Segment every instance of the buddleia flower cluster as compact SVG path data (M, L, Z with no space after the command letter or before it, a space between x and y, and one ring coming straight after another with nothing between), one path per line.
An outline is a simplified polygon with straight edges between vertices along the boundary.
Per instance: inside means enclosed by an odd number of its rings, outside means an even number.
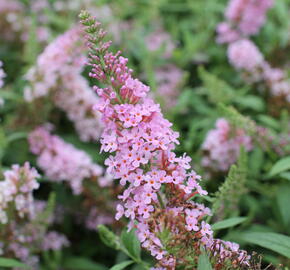
M107 86L103 87L93 86L101 99L94 108L102 113L102 118L105 127L101 137L101 151L112 153L105 161L109 171L115 179L119 179L124 191L119 197L121 203L117 205L116 220L126 216L129 220L128 228L136 228L136 232L143 248L149 251L157 260L156 269L175 269L179 267L196 268L198 256L203 248L212 254L210 257L212 264L224 270L227 264L234 265L234 269L244 269L250 265L249 256L245 251L239 250L238 245L214 239L211 226L203 219L210 214L210 209L194 201L196 195L202 196L208 194L200 185L201 178L190 166L191 159L185 154L179 157L173 152L178 141L178 133L171 129L172 124L163 117L158 104L148 97L149 87L133 77L131 69L127 67L128 59L121 56L121 52L113 53L109 51L111 42L104 41L105 33L98 22L86 12L81 12L80 17L85 28L90 60L91 71L89 75Z
M181 85L183 83L184 77L184 72L176 66L173 64L169 63L160 67L158 67L155 71L157 90L154 96L156 96L156 99L160 99L162 104L162 108L167 111L171 108L175 106L177 102L177 98L180 93L178 89Z
M30 69L26 75L29 84L25 90L25 99L29 102L48 96L58 108L66 112L67 118L74 123L76 130L83 141L95 140L99 135L101 131L97 115L92 112L92 106L97 102L98 98L91 90L86 79L81 74L83 68L86 61L84 53L84 47L79 38L81 34L79 27L74 27L60 36L46 47L42 53L38 57L36 66Z
M39 254L44 250L58 250L69 244L66 237L56 232L47 232L47 227L53 221L50 216L42 216L46 203L34 200L33 191L39 188L39 184L37 180L40 176L36 170L30 167L29 163L25 163L24 166L13 165L11 169L4 172L4 180L0 182L0 221L1 225L0 236L0 251L2 256L7 257L17 258L31 267L31 269L36 269L39 261ZM53 247L50 242L52 233L58 237Z
M269 90L271 96L279 100L281 98L287 102L290 102L290 81L287 77L287 73L282 69L272 67L270 63L268 63L259 49L254 42L249 39L249 36L258 34L260 29L266 21L266 14L268 10L273 5L273 1L269 0L263 0L259 1L251 0L231 0L229 3L225 14L227 21L218 25L217 30L218 35L217 40L220 43L229 43L227 53L230 64L237 70L242 72L243 76L248 83L259 83L264 89Z
M53 126L48 124L40 126L30 133L28 138L31 152L37 156L37 166L43 171L45 176L49 181L62 183L66 183L71 189L74 195L81 195L83 199L82 205L80 209L82 218L85 219L85 223L89 229L96 230L98 225L103 224L110 224L114 223L113 214L113 210L116 204L115 199L118 188L113 185L111 176L103 172L103 168L99 165L95 163L87 153L66 142L58 136L52 134Z
M270 0L258 0L260 1L252 0L230 0L228 5L225 11L225 16L226 20L218 25L217 30L218 34L217 41L220 43L230 43L242 38L246 36L256 35L266 20L266 13L268 9L272 7L274 1Z
M215 129L209 131L203 144L202 149L205 153L202 161L202 165L215 171L227 171L230 167L230 166L236 162L239 155L241 146L243 146L247 152L252 149L252 141L251 137L247 135L243 129L238 129L232 126L226 119L221 118L216 121Z

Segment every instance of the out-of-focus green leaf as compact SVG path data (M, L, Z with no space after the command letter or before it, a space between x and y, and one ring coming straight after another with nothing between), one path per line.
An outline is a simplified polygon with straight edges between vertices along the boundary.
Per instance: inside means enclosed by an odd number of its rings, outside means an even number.
M269 176L272 177L278 174L288 170L290 169L290 156L286 157L282 159L281 158L278 162L277 161L271 169L269 173Z
M268 232L245 232L239 234L238 238L248 243L254 244L271 250L280 254L288 258L290 258L290 237L281 234Z
M272 128L278 130L279 130L280 126L279 122L275 119L267 115L260 115L257 117L260 122L264 125L270 128Z
M0 267L6 267L4 268L8 267L10 268L15 267L20 268L29 269L30 267L14 259L6 258L2 258L1 256L0 261Z
M286 228L290 225L290 186L289 184L287 185L280 186L278 190L277 191L276 198L278 206L279 211L281 215L283 222Z
M120 270L125 269L125 268L135 262L133 261L125 261L123 262L118 264L110 268L110 270Z
M212 225L212 229L214 230L218 230L227 228L235 226L244 222L247 218L248 217L233 217L235 218L231 218L224 220L220 221Z
M118 236L117 236L105 226L103 225L99 225L98 228L99 233L100 237L103 242L103 243L112 248L116 249L120 249L120 245Z
M264 163L264 153L261 148L254 148L250 155L249 156L249 174L253 175L257 175L261 170Z
M245 96L239 96L234 100L235 104L241 105L240 106L244 109L252 109L259 112L263 111L265 107L265 104L261 98L253 95L249 95Z
M278 175L280 176L280 177L290 181L290 172L284 172Z
M104 270L108 269L108 268L100 264L96 263L89 259L84 257L69 257L64 261L63 266L64 267L68 269L75 270Z

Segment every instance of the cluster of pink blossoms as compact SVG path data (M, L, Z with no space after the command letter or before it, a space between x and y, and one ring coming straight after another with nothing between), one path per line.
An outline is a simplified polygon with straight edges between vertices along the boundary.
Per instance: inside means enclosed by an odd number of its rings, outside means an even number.
M65 182L70 186L74 194L78 195L82 194L82 203L79 218L84 219L87 227L92 230L96 230L98 225L103 224L111 224L115 222L112 216L116 205L115 198L115 188L112 184L112 177L108 174L103 175L103 169L98 165L93 162L91 158L85 152L74 147L73 145L66 142L59 137L51 134L51 126L42 126L35 129L29 136L30 151L37 155L37 165L43 170L45 175L50 181ZM98 190L98 196L94 191Z
M19 259L33 268L30 269L38 269L37 267L39 259L38 258L37 253L44 250L44 239L47 239L46 235L47 227L53 221L52 217L44 217L48 220L39 219L39 215L41 215L46 207L45 203L34 200L32 192L40 186L36 179L40 176L35 169L30 167L29 163L25 163L21 168L19 165L13 165L11 170L4 171L4 180L0 182L0 220L1 224L0 239L0 254L9 257L13 254L13 257ZM55 232L55 233L62 241L55 249L59 249L68 245L68 241L66 237ZM49 248L54 249L54 247Z
M0 33L1 35L1 39L7 40L10 41L15 39L17 35L15 34L21 30L21 26L18 21L19 14L21 13L23 9L23 5L20 1L12 0L8 1L4 0L0 0L0 25L1 29Z
M178 133L171 129L172 124L163 117L158 104L146 97L150 88L131 76L132 71L127 66L127 59L121 56L119 51L115 54L108 51L111 43L102 41L105 35L99 24L88 13L84 12L80 15L82 23L86 27L88 44L90 49L90 64L92 68L90 76L106 84L106 88L94 87L100 97L100 102L94 107L101 112L105 128L101 137L102 151L113 153L104 163L108 166L108 170L125 188L123 194L118 197L123 201L117 207L116 220L124 216L130 219L129 228L136 227L138 237L142 244L158 261L159 269L174 269L178 265L187 264L185 253L189 251L185 244L190 240L198 254L201 244L211 250L214 243L210 226L201 219L210 212L207 208L190 200L197 194L202 196L208 193L201 188L199 183L201 178L196 172L190 169L191 158L185 155L178 157L173 151L178 142ZM181 237L184 241L178 255L168 251ZM167 229L170 233L170 240L164 241L161 234ZM248 258L241 263L247 263ZM221 261L226 259L220 256Z
M154 96L158 99L159 99L164 103L162 107L164 110L174 107L176 104L178 95L179 95L178 87L182 84L182 81L184 76L184 72L174 65L172 64L167 64L156 69L155 72L157 86L157 90L154 94Z
M147 47L149 51L157 51L163 49L163 57L166 58L170 58L175 47L175 45L172 40L169 34L161 27L159 27L159 28L152 32L145 38L145 42Z
M286 101L290 102L290 81L284 71L278 68L273 68L264 58L262 54L255 44L250 39L249 41L248 36L256 34L265 22L267 10L272 7L272 0L263 0L259 1L253 0L231 0L226 11L226 17L229 22L220 24L217 28L218 36L217 40L221 43L229 43L228 52L227 52L229 61L237 70L242 71L246 81L252 83L261 83L270 90L271 95L275 97L282 97L286 99Z
M232 127L227 120L223 119L218 119L216 123L216 128L208 132L207 136L202 146L202 150L205 151L205 156L202 161L202 166L210 168L216 171L227 171L231 165L236 162L240 152L240 147L243 146L247 152L252 149L252 142L251 137L246 135L244 130L240 129L236 129Z
M97 115L92 110L92 106L98 101L98 97L90 88L86 79L82 77L81 73L86 61L84 54L84 47L79 39L81 34L79 28L75 27L60 36L46 47L43 53L38 57L36 66L31 69L26 76L30 84L25 90L25 100L32 101L38 98L46 96L50 96L57 107L66 112L68 118L73 122L78 133L83 141L95 140L99 137L101 130Z
M20 41L25 42L29 37L29 30L35 23L36 33L37 42L46 43L51 35L50 29L47 26L49 18L44 10L49 8L49 2L46 0L39 0L31 1L31 3L28 2L30 11L34 12L35 17L33 19L25 13L27 10L25 5L22 1L16 0L0 0L0 17L1 35L4 39L9 41L16 40L20 39Z
M102 168L93 162L91 158L83 151L77 149L72 145L63 141L60 137L50 134L50 127L39 127L29 134L29 138L30 148L31 152L37 155L37 164L44 172L46 177L52 181L67 181L75 194L80 194L82 191L82 184L84 179L98 177L102 175Z
M278 68L272 68L268 62L264 58L262 54L253 42L247 39L243 39L234 42L229 45L228 50L228 54L229 62L238 70L244 72L244 76L247 82L255 82L264 83L266 87L270 89L270 93L274 96L283 96L290 103L290 81L287 77L287 74L282 70Z
M227 21L219 24L217 28L218 35L217 40L220 43L229 43L235 41L244 37L257 34L259 30L264 23L266 18L266 14L269 8L271 8L273 4L273 0L230 0L230 1L226 10L225 15Z
M22 218L26 215L30 215L33 211L33 191L39 187L39 185L36 179L40 176L35 169L30 167L29 163L25 163L25 164L22 168L18 165L13 165L12 170L4 171L4 181L0 181L0 222L3 224L7 224L8 220L8 213L12 203L13 204L16 212L16 216Z

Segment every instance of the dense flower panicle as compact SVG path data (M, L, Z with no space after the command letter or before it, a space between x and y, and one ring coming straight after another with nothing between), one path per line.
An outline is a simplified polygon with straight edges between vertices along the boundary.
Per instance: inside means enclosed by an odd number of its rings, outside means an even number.
M25 163L23 167L21 167L18 165L13 165L12 169L4 172L4 181L0 181L0 222L3 224L7 224L9 221L8 213L12 204L15 209L15 215L21 218L32 215L34 210L33 199L33 190L38 189L39 185L36 179L40 176L35 169L30 167L29 163Z
M25 98L28 100L32 100L36 98L48 95L53 88L57 85L57 82L62 75L67 74L77 74L81 71L82 67L86 60L82 52L82 47L79 40L80 34L80 28L75 27L60 36L46 47L42 53L38 57L36 66L29 70L26 76L27 80L34 82L33 87L27 87L25 91Z
M112 218L116 203L115 200L117 191L114 186L112 177L107 173L103 174L103 169L98 165L93 162L87 153L74 147L72 144L67 143L59 137L51 134L51 125L39 127L29 134L29 138L30 148L31 152L37 155L37 165L43 170L45 175L50 181L65 182L70 186L74 194L81 195L82 202L80 205L78 219L83 221L88 229L97 230L97 225L104 224L112 224L118 223Z
M185 154L179 158L173 151L178 142L178 133L171 129L172 124L162 116L159 105L154 103L152 99L146 97L150 88L131 76L132 71L126 66L128 60L120 56L120 52L113 54L107 51L111 42L103 42L104 32L96 21L87 12L81 12L82 24L86 26L87 38L90 51L90 64L92 68L90 76L106 84L107 88L94 87L101 98L95 108L101 112L105 127L101 139L102 146L101 150L106 152L113 153L104 163L108 166L108 170L125 188L123 194L119 196L122 202L117 205L116 220L124 216L130 219L129 228L136 227L138 237L144 247L159 261L159 266L174 270L176 265L186 263L186 258L176 255L169 251L171 245L183 234L197 244L196 253L201 245L210 248L212 244L212 232L209 225L201 220L209 211L202 205L197 204L189 200L197 194L202 195L207 194L199 184L201 177L192 170L190 164L191 159ZM171 241L164 241L162 234L167 229Z
M20 1L12 0L8 1L4 0L0 0L0 17L1 37L5 40L11 41L12 40L16 37L16 33L20 31L21 27L21 26L18 21L17 23L18 18L18 14L23 10L23 6L21 2Z
M225 14L227 21L222 23L218 25L217 29L218 35L217 41L221 43L227 43L232 42L240 38L249 36L257 34L259 30L264 23L266 18L266 14L269 8L271 8L273 4L273 0L231 0L228 5Z
M164 50L163 57L166 58L167 58L171 57L172 53L175 48L175 45L172 40L169 34L164 30L160 27L160 28L152 32L145 38L145 42L148 50L151 51L157 51L161 49L162 47Z
M247 152L252 149L252 142L251 137L246 135L244 130L240 129L236 129L232 127L227 120L222 118L217 120L214 130L209 131L203 144L202 149L206 154L202 161L203 166L210 168L216 171L227 171L230 166L236 162L240 152L240 147L243 146Z
M241 71L244 78L248 83L259 83L263 85L263 88L267 88L273 97L283 97L288 103L290 100L290 81L284 71L278 68L273 68L264 58L257 46L251 41L247 37L251 35L257 34L259 30L265 21L267 10L272 7L273 1L271 0L263 0L259 1L253 0L231 0L229 4L225 15L229 22L223 22L218 25L217 30L218 34L217 41L220 43L229 43L228 50L227 52L229 61L238 71Z
M46 206L46 202L34 200L32 192L40 186L36 180L40 176L35 169L30 167L29 163L25 163L22 167L18 165L13 165L11 170L4 171L4 180L0 182L0 220L1 224L0 237L0 256L16 258L20 260L31 267L30 269L38 269L39 258L38 255L42 250L45 250L43 241L48 241L48 237L51 233L47 233L47 228L54 220L52 213L42 216ZM60 249L64 246L68 246L68 241L65 236L59 234L58 238L63 240L58 245L54 244L55 249Z
M27 10L25 5L22 1L12 0L7 1L5 0L0 0L0 16L1 36L6 40L11 41L18 40L21 42L26 42L29 37L29 30L31 27L35 27L36 37L39 43L46 43L51 36L51 31L47 25L48 21L48 17L45 11L43 11L49 7L49 2L46 0L38 0L32 1L25 3L30 6L28 9L33 11L35 16L34 15L33 20L26 12Z
M98 101L96 94L92 90L89 85L86 79L80 75L76 76L69 74L65 74L62 78L65 83L62 90L58 91L53 98L56 106L66 112L68 119L74 123L76 131L79 135L81 140L84 141L96 140L100 136L102 128L101 121L99 120L100 116L98 112L93 112L93 105Z
M229 62L238 70L244 72L244 76L247 81L251 83L256 82L264 83L266 87L270 90L271 95L276 96L281 96L285 97L288 102L290 101L290 81L284 71L280 69L271 67L268 62L264 59L263 55L252 41L245 39L239 40L229 44L228 50L228 54Z
M161 67L155 70L155 73L157 85L157 91L153 94L158 98L160 98L163 103L162 109L167 110L170 108L174 107L176 104L179 93L178 87L180 86L184 77L184 73L178 68L174 65L172 64L168 64L166 65Z
M252 72L257 72L256 70L263 64L264 60L263 56L259 50L253 42L247 39L243 39L234 42L229 45L227 53L228 53L228 57L229 61L237 70L241 70L243 69L249 72L254 73Z
M26 76L30 84L25 90L25 99L29 101L46 96L50 96L57 107L66 112L68 118L74 123L76 130L80 136L81 140L85 141L94 140L99 137L101 130L97 115L93 113L92 108L93 104L97 103L98 99L97 95L90 88L86 79L82 77L81 73L86 61L84 53L84 47L80 41L81 33L79 27L74 27L59 37L47 46L42 54L37 58L37 65L30 70Z
M44 172L47 178L48 178L52 181L67 181L75 194L80 194L83 188L82 185L84 179L99 177L102 173L102 168L93 162L91 158L83 151L77 149L72 145L64 141L58 136L50 134L49 129L43 127L39 127L29 134L30 151L37 155L37 164Z

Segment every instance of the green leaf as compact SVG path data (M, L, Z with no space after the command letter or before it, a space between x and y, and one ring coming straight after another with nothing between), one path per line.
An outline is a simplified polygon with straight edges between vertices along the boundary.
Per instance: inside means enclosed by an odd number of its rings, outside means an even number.
M96 263L89 259L84 257L68 257L70 258L66 259L63 266L68 269L75 270L105 270L108 269L104 266L100 264Z
M248 243L255 244L257 245L271 250L285 256L285 257L290 258L290 237L281 234L268 232L247 232L239 234L238 238Z
M6 258L2 258L1 256L0 261L0 266L3 267L15 267L29 269L30 267L14 259Z
M281 177L287 180L290 180L290 172L288 171L286 172L284 172L279 175Z
M0 161L1 161L5 153L6 148L8 144L8 141L5 135L5 133L3 129L1 127L0 132Z
M132 261L125 261L123 262L118 264L110 268L110 270L119 270L126 269L124 268L132 264L133 263L135 262Z
M288 185L283 185L282 187L281 185L277 191L276 197L277 203L279 210L281 216L284 224L286 228L290 225L290 206L289 202L290 192L290 186Z
M132 257L138 261L142 260L141 259L141 250L140 243L136 235L135 230L132 230L128 232L125 230L124 230L121 235L121 239L122 243L128 252Z
M231 218L220 221L212 225L212 229L214 230L218 230L227 228L235 226L243 222L248 218L246 217L233 217L235 218Z
M265 105L262 99L259 97L252 95L248 95L243 97L242 96L238 96L234 101L238 104L243 108L248 108L252 109L256 111L263 111L265 106Z
M199 256L198 261L198 266L197 270L212 270L212 267L208 257L206 253L203 253Z
M249 172L251 175L255 175L255 176L259 174L265 162L264 152L260 148L256 147L258 148L254 148L249 157Z
M257 117L260 122L264 125L271 128L278 130L280 129L280 125L278 121L272 117L265 115L260 115Z
M118 236L117 236L105 226L103 225L99 225L98 228L99 234L102 241L105 244L109 247L116 249L120 249L120 245Z
M290 156L286 157L282 159L281 159L276 163L274 165L270 171L269 174L270 177L274 176L282 172L286 171L290 169Z
M28 133L26 132L14 132L16 133L11 133L13 134L9 135L7 139L8 143L10 143L16 140L23 139L27 139L28 135Z

